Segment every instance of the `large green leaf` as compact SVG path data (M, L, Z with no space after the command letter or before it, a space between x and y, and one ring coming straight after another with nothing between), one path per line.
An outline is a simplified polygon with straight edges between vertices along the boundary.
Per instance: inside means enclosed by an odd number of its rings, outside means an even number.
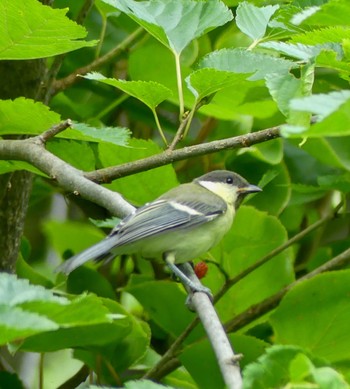
M97 128L90 126L85 123L74 123L72 127L57 136L60 137L77 140L92 142L106 142L114 144L121 146L126 146L130 137L131 132L127 128L121 127L103 127Z
M18 134L31 135L38 135L61 121L60 116L45 105L30 99L20 97L14 100L0 100L0 135L14 135ZM121 146L126 145L130 136L130 132L128 129L119 127L111 127L95 128L84 123L74 123L72 127L56 135L57 138L61 138L86 141L91 142L100 142L102 141L119 145Z
M34 351L56 350L60 348L104 343L116 338L122 333L122 329L127 332L127 319L122 310L123 316L111 316L110 312L101 302L98 298L92 295L83 295L71 301L64 297L58 297L51 291L37 285L30 285L27 280L18 279L13 275L2 273L0 277L0 344L17 341L17 346ZM115 335L106 338L107 333ZM113 332L109 331L112 327L116 327ZM101 326L106 330L101 332Z
M170 89L159 83L151 81L133 81L119 80L112 78L105 78L102 74L94 72L87 74L84 78L97 81L113 86L134 97L138 99L148 106L152 111L162 102L172 95L172 91Z
M236 15L236 22L239 29L250 37L254 40L258 40L264 37L269 22L274 13L278 10L279 6L274 4L274 6L270 5L263 7L257 7L247 2L241 2L237 8Z
M24 98L23 96L14 100L0 100L0 135L23 134L38 134L48 129L55 124L58 124L61 120L59 115L51 110L45 105L39 102L34 102L34 100Z
M305 24L320 26L327 26L327 27L335 25L346 26L350 26L350 3L346 0L339 0L337 1L325 2L319 7L314 7L317 8L317 12L310 13L310 17L306 19Z
M126 289L130 293L140 302L155 323L165 331L173 336L178 336L186 327L193 315L186 307L185 304L186 294L184 290L181 290L182 287L175 282L167 281L145 281L139 276L133 275Z
M285 228L277 218L266 214L251 207L243 206L238 211L232 228L226 235L219 246L211 251L217 261L221 263L229 277L233 277L266 255L272 250L285 242L288 238ZM294 280L294 272L292 266L292 251L286 250L253 272L233 286L216 305L222 321L230 320L233 316L279 291L283 287ZM212 267L205 280L214 291L220 288L217 281L219 272Z
M104 0L105 2L114 6L129 16L148 31L152 35L169 48L176 54L180 54L183 50L191 41L207 32L232 20L233 16L230 10L226 7L224 3L218 0L205 1L181 0L169 0L165 2L161 0L154 0L137 2L132 0Z
M311 351L314 355L325 359L331 362L337 362L350 359L350 335L348 329L348 325L350 318L350 302L348 298L350 281L350 270L345 270L320 275L301 283L293 288L284 298L270 319L275 332L277 342L285 344L295 344Z
M2 0L0 3L0 32L0 59L5 60L33 59L52 56L85 47L95 45L98 41L93 41L87 42L79 39L86 37L87 33L85 29L66 17L67 10L54 9L48 6L42 5L39 1L33 0Z
M206 97L211 95L225 88L234 86L238 88L242 81L244 81L247 77L247 75L237 74L231 72L218 70L214 69L204 68L196 71L192 73L186 78L186 82L188 87L194 95L197 101L199 101Z
M130 319L127 314L119 304L112 302L118 307L117 311L106 306L104 300L99 298L94 295L85 295L84 294L75 298L68 307L61 308L53 305L43 304L33 304L25 306L28 309L35 309L44 314L59 324L58 330L38 334L25 339L20 348L24 350L40 352L41 351L56 351L64 348L81 347L87 348L121 343L130 331Z
M61 256L69 249L72 255L77 253L98 242L104 238L105 234L99 229L92 225L76 222L68 221L62 222L50 220L45 222L43 226L43 229L53 247Z
M316 57L324 50L331 50L335 51L340 58L342 57L342 49L340 45L335 43L326 43L315 45L307 45L299 43L294 44L282 42L271 41L260 44L260 46L266 48L278 51L278 52L305 62L309 61Z
M276 102L281 112L287 117L288 117L290 110L289 104L291 99L297 97L301 96L301 81L294 76L290 72L285 74L268 74L266 77L266 83L270 93L273 98Z
M280 58L270 56L266 54L258 53L238 48L234 49L223 49L210 53L201 59L199 63L199 68L212 68L224 71L228 71L236 73L254 73L249 79L252 80L257 80L264 79L265 76L272 73L277 74L284 74L289 72L289 70L296 66L292 61Z
M332 137L350 135L350 90L343 90L338 92L331 92L327 94L321 94L309 96L301 98L293 99L290 104L291 109L297 111L314 113L320 121L308 128L289 126L283 126L282 132L285 136L294 137L306 136L309 137L322 137L327 136Z

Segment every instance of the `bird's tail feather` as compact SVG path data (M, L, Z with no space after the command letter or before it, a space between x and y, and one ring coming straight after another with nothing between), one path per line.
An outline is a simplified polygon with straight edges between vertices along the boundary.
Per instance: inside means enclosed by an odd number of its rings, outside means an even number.
M56 272L61 272L65 274L68 274L78 267L91 260L100 260L106 257L111 255L111 249L117 245L117 240L115 236L108 236L107 238L76 255L71 258L60 265L56 270Z

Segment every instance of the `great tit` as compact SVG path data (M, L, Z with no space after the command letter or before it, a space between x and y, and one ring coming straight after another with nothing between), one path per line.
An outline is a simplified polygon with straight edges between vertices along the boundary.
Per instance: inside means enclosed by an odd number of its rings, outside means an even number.
M110 259L122 254L132 254L137 253L146 258L163 258L174 273L192 289L198 290L175 265L192 260L208 251L219 242L231 227L236 211L244 198L247 194L262 191L259 187L248 183L244 178L234 172L223 170L217 170L203 175L189 183L183 184L170 190L155 200L137 209L118 224L105 239L71 258L58 267L57 271L68 274L75 269L90 260Z

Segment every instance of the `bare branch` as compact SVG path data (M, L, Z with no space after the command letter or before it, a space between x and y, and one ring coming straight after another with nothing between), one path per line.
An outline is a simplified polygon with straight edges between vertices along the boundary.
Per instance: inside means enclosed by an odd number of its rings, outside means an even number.
M71 126L72 126L72 121L69 119L66 120L58 124L53 126L49 129L37 137L44 143L45 143L50 139L57 135L58 133L62 132Z
M224 150L235 149L246 147L280 137L280 131L279 127L272 127L272 128L222 140L214 141L203 144L193 146L185 147L181 149L171 151L167 150L159 154L153 156L117 166L101 169L91 172L85 174L85 177L90 179L95 182L103 183L112 181L112 180L168 164L181 160L192 158Z

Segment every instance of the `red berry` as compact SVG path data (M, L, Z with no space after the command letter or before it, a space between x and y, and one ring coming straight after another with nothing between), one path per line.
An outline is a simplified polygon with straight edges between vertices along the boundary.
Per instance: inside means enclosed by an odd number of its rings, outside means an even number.
M208 265L204 262L198 262L194 267L194 271L198 278L201 279L205 276L208 270Z

